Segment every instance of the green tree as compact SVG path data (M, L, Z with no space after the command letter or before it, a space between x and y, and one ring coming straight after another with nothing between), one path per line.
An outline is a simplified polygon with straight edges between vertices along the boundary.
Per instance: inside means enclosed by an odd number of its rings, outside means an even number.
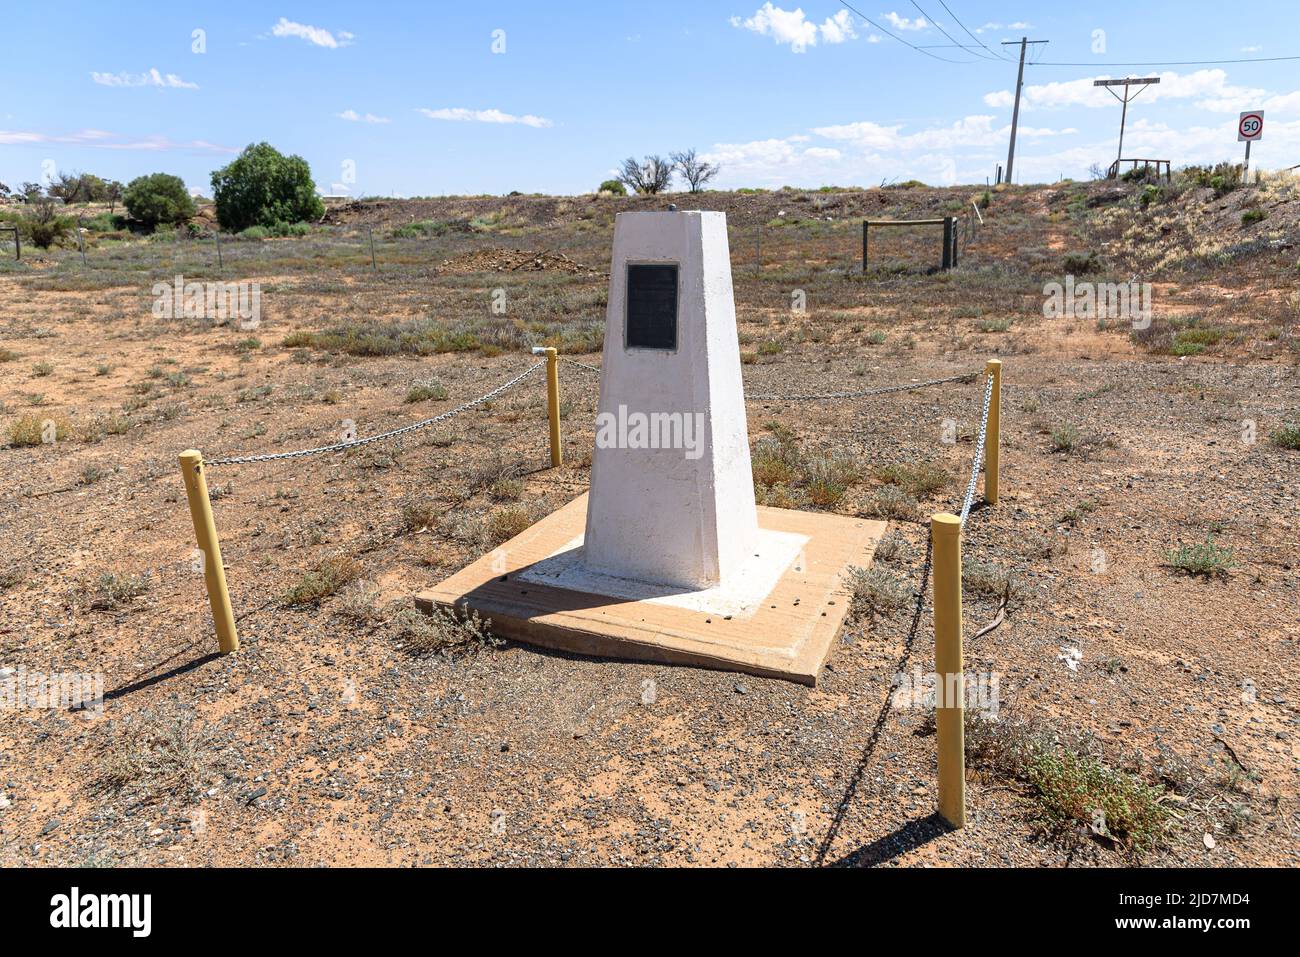
M223 229L241 231L254 226L273 227L278 224L287 224L320 219L324 214L324 205L316 190L308 163L300 156L285 156L266 142L249 145L233 162L213 173L211 178L218 220Z
M110 180L105 183L104 190L104 199L110 203L110 215L114 212L117 203L122 201L125 189L125 187L120 181Z
M123 199L128 214L151 229L160 224L182 224L195 215L196 207L183 182L179 177L162 172L135 178L128 184Z

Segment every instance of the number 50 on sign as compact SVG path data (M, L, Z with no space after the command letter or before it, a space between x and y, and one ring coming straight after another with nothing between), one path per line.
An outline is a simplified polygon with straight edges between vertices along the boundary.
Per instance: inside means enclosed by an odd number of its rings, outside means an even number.
M1264 121L1264 114L1262 110L1242 112L1239 117L1238 134L1238 141L1250 141L1262 139Z

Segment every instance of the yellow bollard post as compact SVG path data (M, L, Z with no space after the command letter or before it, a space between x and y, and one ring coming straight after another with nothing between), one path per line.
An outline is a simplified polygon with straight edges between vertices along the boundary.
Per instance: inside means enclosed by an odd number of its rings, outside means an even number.
M560 407L558 369L558 355L556 348L544 348L547 362L547 381L551 452L551 467L559 467L562 463L562 444L560 426Z
M964 684L962 643L961 524L958 516L942 513L931 516L936 674L936 719L938 754L938 803L940 815L955 828L965 825L964 752Z
M203 465L202 453L196 450L187 450L179 455L188 502L198 546L203 555L205 581L220 650L224 655L238 650L239 642L225 576Z
M989 407L989 418L986 436L985 457L984 498L991 505L996 505L998 501L1000 472L1000 426L1001 360L994 359L987 361L986 374L992 377L993 383Z

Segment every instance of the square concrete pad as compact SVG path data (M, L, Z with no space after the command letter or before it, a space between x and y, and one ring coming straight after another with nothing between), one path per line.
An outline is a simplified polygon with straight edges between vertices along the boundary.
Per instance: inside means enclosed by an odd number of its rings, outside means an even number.
M415 599L418 607L430 612L435 605L459 607L463 602L492 620L492 632L524 642L589 655L732 670L814 685L849 609L849 596L842 583L848 566L868 567L886 523L843 516L759 507L758 518L769 552L755 562L755 571L778 560L779 576L765 595L743 587L694 591L575 574L575 550L584 532L588 500L585 494Z

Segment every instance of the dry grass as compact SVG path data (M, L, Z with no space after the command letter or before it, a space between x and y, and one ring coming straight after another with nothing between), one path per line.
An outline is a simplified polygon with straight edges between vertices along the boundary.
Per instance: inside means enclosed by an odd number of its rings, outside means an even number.
M507 506L493 511L489 516L485 527L489 546L496 546L525 531L532 523L528 510L521 506Z
M61 417L26 415L18 418L11 424L9 430L10 444L14 446L37 446L50 443L45 440L51 437L56 441L62 441L70 434L71 427L69 422Z
M878 489L866 503L864 510L868 516L887 520L916 521L920 504L912 495L895 485L885 485Z
M930 499L951 484L952 477L943 467L933 462L924 461L914 464L890 464L877 468L873 476L883 483L898 486L915 499Z
M363 572L359 562L347 556L340 555L325 559L314 569L306 573L283 595L283 603L289 606L303 606L316 605L325 599L336 594L345 586L359 578Z
M113 572L106 572L99 575L86 589L87 603L91 609L103 611L119 610L150 590L150 581L147 575L135 575Z
M222 770L222 756L211 729L201 724L188 711L161 713L151 709L130 716L118 725L118 730L102 754L99 773L93 782L94 789L128 793L142 804L156 803L166 798L196 800Z
M906 584L889 571L874 565L865 569L853 565L848 569L846 582L851 592L853 612L885 616L902 609L908 604L911 594Z
M965 744L967 759L972 767L1026 784L1036 805L1038 824L1055 836L1070 839L1083 832L1110 841L1137 856L1161 844L1174 820L1163 802L1168 792L1160 783L1147 783L1135 774L1114 768L1092 752L1086 742L1064 739L1037 726L985 720L967 713Z
M429 614L410 608L401 609L390 621L390 635L398 647L411 655L420 656L434 654L454 658L501 646L502 642L491 634L491 620L482 618L478 613L467 608L451 609L438 606Z

